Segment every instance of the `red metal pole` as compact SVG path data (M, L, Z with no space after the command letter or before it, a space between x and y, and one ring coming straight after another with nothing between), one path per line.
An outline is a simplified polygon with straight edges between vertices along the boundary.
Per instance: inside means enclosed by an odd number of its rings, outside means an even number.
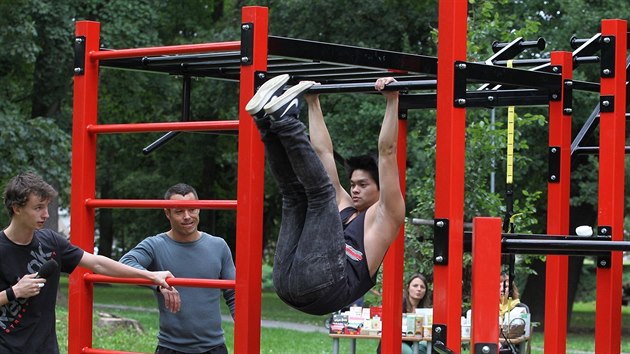
M189 208L211 209L222 210L231 210L237 208L237 202L228 200L197 200L193 201L149 200L132 200L96 199L88 199L84 202L88 208L151 208L155 209L166 208L174 208L178 207Z
M264 151L260 135L255 126L251 116L245 111L245 106L254 94L254 80L256 71L267 71L268 19L268 8L253 6L242 8L242 25L245 30L253 31L253 51L252 65L241 65L239 112L240 125L238 147L238 168L236 248L236 292L235 334L234 353L260 353L261 289L262 257L262 227L264 180Z
M171 131L213 131L238 130L239 126L239 121L196 121L194 122L174 122L152 123L118 124L113 124L91 125L87 127L88 133L93 134L118 133L141 133L148 132Z
M565 88L563 84L560 101L550 101L549 108L549 144L550 154L560 154L560 175L549 176L548 191L547 234L569 234L569 213L571 161L571 143L572 139L571 130L571 115L563 112L564 92ZM548 255L546 263L545 327L545 351L552 353L564 353L566 349L567 305L568 295L568 256L554 255ZM551 52L551 64L561 69L563 81L572 79L572 54L568 52Z
M602 58L602 76L600 86L601 93L600 116L599 186L598 197L598 224L600 228L612 228L612 241L622 241L624 225L624 185L626 114L626 82L627 22L623 20L602 20L602 48L614 42L614 68L604 68L606 58ZM620 353L621 321L621 289L623 265L621 252L611 252L611 264L599 264L597 270L595 348L596 353L609 354ZM615 71L612 75L605 73L606 69ZM612 106L612 110L607 109Z
M84 348L81 353L88 354L123 354L121 353L128 354L145 354L147 353L135 352L118 351L114 350L96 349L90 348Z
M499 287L501 268L501 218L475 217L473 221L473 236L472 253L473 257L472 270L472 321L471 325L472 335L471 353L481 352L474 350L479 346L499 345L498 333L499 327L498 319L499 315L500 293Z
M235 289L235 280L211 279L185 278L168 278L168 284L172 286L197 287L208 288ZM85 274L84 281L92 283L115 283L124 284L147 285L154 285L154 283L145 278L118 278L97 274Z
M100 23L89 21L77 21L75 33L78 41L85 40L85 66L82 74L75 74L74 82L72 151L71 230L71 239L72 243L88 252L92 252L94 245L94 210L86 207L84 203L86 199L95 197L96 151L96 137L87 133L86 126L97 123L98 71L98 61L89 61L89 53L99 49ZM92 340L92 285L83 281L83 276L89 271L78 266L70 276L69 295L68 353L73 354L81 353L82 348L91 346Z
M381 352L386 353L397 354L401 352L402 330L402 300L404 269L404 227L402 227L396 239L392 244L389 249L384 260L383 269L383 296L382 300L383 310L383 327L381 347ZM398 128L398 137L397 154L400 184L403 195L405 195L406 183L406 159L407 121L400 118Z
M462 297L463 220L464 189L465 139L465 118L466 108L454 107L455 95L454 91L455 61L466 61L467 25L467 0L440 0L439 5L439 27L438 56L440 64L438 68L437 101L436 173L435 210L435 219L449 219L448 245L449 243L448 264L435 264L434 269L434 325L446 325L448 330L447 335L447 346L458 354L461 350L461 334L460 321Z
M90 54L89 58L92 60L119 59L124 58L146 56L153 56L173 54L199 53L203 52L222 51L228 51L232 50L237 51L240 49L240 41L233 41L231 42L209 43L182 45L155 47L124 49L99 51L98 48L94 51L88 51Z

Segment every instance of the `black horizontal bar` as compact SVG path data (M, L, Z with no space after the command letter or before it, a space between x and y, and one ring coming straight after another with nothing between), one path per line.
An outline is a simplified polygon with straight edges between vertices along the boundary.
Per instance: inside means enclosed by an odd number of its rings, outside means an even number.
M506 238L502 240L502 250L508 252L517 251L546 251L550 250L559 251L630 251L630 241L610 241L588 240L574 240L570 239L562 240L549 239L551 240L537 239L528 239Z
M519 89L514 90L498 90L468 91L466 94L466 107L495 107L518 106L535 106L548 105L549 101L549 94L545 91L533 89ZM399 105L401 109L419 109L436 108L437 98L435 93L426 93L424 94L408 94L401 96Z
M518 106L529 106L548 105L550 100L548 91L533 89L515 89L513 90L496 90L468 91L466 94L466 107L495 107Z
M328 93L351 92L375 92L374 82L366 82L364 83L355 83L333 84L324 84L311 86L308 92L315 93ZM399 81L388 84L384 89L386 91L407 91L416 90L435 89L437 85L437 80L422 80L420 81Z
M570 39L570 45L573 49L577 49L580 46L587 42L590 39L585 39L577 38L576 36L572 36ZM627 40L630 41L630 36L630 32L627 32ZM629 47L626 49L630 49L630 43L630 42L628 42L628 45Z
M577 90L593 92L599 93L600 91L600 84L598 83L584 81L576 80L572 80L572 86L573 90Z
M390 69L437 75L437 58L433 57L390 51L343 45L273 36L269 36L268 41L268 51L269 55L275 55L287 57L307 59L319 61L339 63L374 68Z
M574 149L573 148L572 154L598 154L599 152L599 147L597 146L581 146ZM625 146L625 152L626 154L630 153L630 146Z
M217 52L213 53L183 54L179 55L157 56L151 57L147 56L141 57L141 63L146 66L152 66L174 64L202 62L214 62L216 61L223 62L229 59L230 62L238 62L240 59L240 52Z
M522 41L517 44L517 46L521 49L531 48L535 47L539 49L540 50L544 50L546 45L546 42L544 38L541 37L534 41ZM492 49L494 53L498 52L501 48L503 48L509 45L511 43L500 42L496 41L492 43Z
M529 66L550 63L550 58L541 58L539 59L518 59L512 60L512 66ZM574 57L573 60L574 63L582 64L591 63L596 63L600 62L600 58L597 56L585 56L581 57ZM498 60L492 62L493 65L502 66L507 66L508 60Z
M478 82L508 85L519 87L526 87L544 89L560 89L562 82L560 75L546 72L508 68L497 66L467 62L455 62L455 65L458 69L462 64L466 65L461 69L455 70L465 70L466 79Z

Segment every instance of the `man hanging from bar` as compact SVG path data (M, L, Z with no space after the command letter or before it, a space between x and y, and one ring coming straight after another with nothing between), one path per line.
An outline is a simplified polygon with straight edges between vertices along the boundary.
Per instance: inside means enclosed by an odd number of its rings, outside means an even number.
M386 85L396 80L390 77L377 79L374 87L384 95L387 103L378 142L378 158L373 169L362 166L350 171L351 195L342 188L334 160L332 142L316 95L306 95L309 111L310 143L304 124L298 120L300 102L305 92L315 83L311 81L304 81L284 91L289 75L276 76L264 84L246 106L246 111L253 116L265 146L266 157L283 196L282 220L274 262L273 281L279 297L294 308L309 314L320 315L336 311L359 298L374 286L377 273L387 250L397 235L404 220L405 208L400 186L396 155L398 130L398 92L385 90Z

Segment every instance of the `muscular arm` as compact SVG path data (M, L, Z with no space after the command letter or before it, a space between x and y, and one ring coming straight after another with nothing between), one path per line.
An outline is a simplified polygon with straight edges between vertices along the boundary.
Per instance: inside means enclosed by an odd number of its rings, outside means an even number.
M339 210L341 210L352 205L352 200L349 194L345 191L341 185L336 166L332 141L326 125L324 119L319 100L317 95L306 95L305 99L308 105L309 116L309 130L311 142L315 150L328 174L335 189L336 195L336 200Z
M386 98L387 102L384 117L379 136L378 147L378 161L380 185L379 201L367 210L365 224L365 248L370 274L374 275L382 262L388 248L396 237L404 219L405 209L404 200L401 192L397 162L398 114L398 92L392 91L381 91L388 83L396 81L392 78L384 78L377 80L375 86Z
M401 225L404 219L404 203L400 186L397 159L398 117L398 103L399 99L397 91L382 91L387 101L384 117L378 141L378 150L379 156L378 160L380 185L380 195L378 207L388 221L397 228Z
M148 279L156 284L166 288L171 287L166 283L165 279L169 277L173 277L169 271L165 271L151 272L146 270L134 268L117 262L106 257L85 252L79 264L81 266L90 269L96 273L116 277L122 277L131 278L135 277Z

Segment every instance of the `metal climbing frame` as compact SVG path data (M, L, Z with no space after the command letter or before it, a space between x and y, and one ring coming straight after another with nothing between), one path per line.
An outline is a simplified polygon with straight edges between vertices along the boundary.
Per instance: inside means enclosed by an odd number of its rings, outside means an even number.
M517 105L550 105L550 141L549 204L548 233L566 234L568 226L568 189L570 177L570 89L598 90L600 85L570 80L573 65L592 61L595 46L589 41L573 53L554 53L550 61L533 70L508 69L499 65L519 53L518 47L541 44L518 41L500 47L491 64L466 62L467 0L439 1L439 68L434 57L273 36L268 35L268 10L263 7L243 7L240 41L147 48L110 50L99 47L99 23L87 21L77 21L75 45L75 80L72 177L73 243L84 249L92 249L94 242L94 209L99 208L158 208L178 206L237 210L236 282L189 279L172 279L173 284L189 286L234 287L236 291L235 353L260 352L260 329L262 241L262 224L264 157L259 135L244 107L262 81L286 72L291 75L290 85L305 79L323 83L310 89L322 93L353 92L372 92L375 78L392 75L399 81L390 88L405 91L400 100L398 157L402 191L405 185L406 135L406 117L408 109L437 108L437 127L434 271L434 316L433 341L459 351L462 290L463 221L466 108ZM238 188L236 201L175 202L160 200L100 200L95 198L96 138L98 134L170 131L157 145L162 144L179 131L238 131ZM239 121L190 121L185 102L181 122L97 125L98 71L102 68L119 68L178 75L184 77L184 102L189 95L191 76L238 82L240 86ZM612 240L621 238L623 211L623 159L618 153L623 128L617 119L625 109L625 85L625 70L617 70L617 75L602 75L601 94L615 110L602 117L602 133L607 134L601 145L604 169L600 169L600 225L612 225ZM78 269L71 275L70 296L69 353L109 353L114 351L92 349L92 283L97 282L119 282L123 280L89 274L86 269ZM389 353L400 353L403 261L403 237L398 237L388 252L384 262L382 350ZM566 315L566 291L556 286L566 272L566 256L561 252L550 258L548 273L556 274L545 295L555 302L547 307L547 325L556 337L546 341L553 352L563 352L566 331L560 318ZM615 299L608 294L616 290L620 264L613 254L612 267L598 270L598 352L615 352L615 343L600 349L619 326L611 322L603 323L607 317L616 319ZM478 277L473 281L474 311L497 308L498 296L483 296L485 287L496 288L497 263L487 264L486 272L496 272L496 277ZM473 345L496 341L496 324L478 322L482 315L474 315ZM608 69L621 68L616 59L627 43L619 37L625 30L619 21L603 22L602 35L618 38L613 63ZM493 218L476 221L477 230L500 238L500 229ZM488 85L484 90L467 90L470 83ZM477 259L495 259L492 254L482 253ZM500 253L500 247L488 247Z
M435 77L418 73L419 69L435 74L437 61L433 58L379 50L268 36L268 13L265 7L244 7L242 14L241 41L116 50L99 48L100 24L92 21L78 21L76 25L72 179L72 195L71 199L73 243L87 251L94 246L94 217L96 208L159 208L180 206L219 209L237 209L236 281L211 281L199 279L171 279L170 284L184 286L236 288L235 336L240 339L233 344L236 353L260 352L260 326L264 155L258 132L244 107L254 93L255 87L270 77L289 72L293 82L305 79L316 80L323 84L315 89L321 92L372 92L374 79L395 73L399 81L395 89L435 88ZM171 131L201 131L238 131L238 188L236 201L210 201L176 202L161 200L96 200L96 137L101 134ZM187 121L168 123L97 124L98 74L100 69L106 67L165 73L184 76L184 100L189 97L190 77L205 77L238 82L240 86L239 121ZM72 273L70 282L69 353L110 353L115 351L92 348L92 318L93 282L147 284L143 279L125 280L95 275L81 267ZM403 237L399 237L385 260L385 279L384 305L389 308L401 308ZM405 172L406 130L405 111L401 110L399 124L399 165L401 180L404 189ZM382 321L391 328L401 323L401 311L389 311ZM385 335L383 341L392 343L396 340ZM184 107L182 117L190 117ZM158 143L163 144L172 133ZM400 328L396 334L400 343Z

